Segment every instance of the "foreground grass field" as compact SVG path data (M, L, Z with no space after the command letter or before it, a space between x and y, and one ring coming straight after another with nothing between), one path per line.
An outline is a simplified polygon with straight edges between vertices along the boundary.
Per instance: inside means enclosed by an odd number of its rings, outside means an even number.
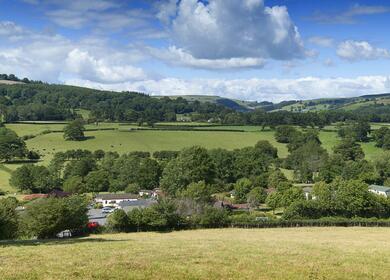
M94 236L90 238L63 241L0 243L0 271L1 279L390 279L390 244L388 240L390 228L286 228L284 229L229 229L186 231L166 233L138 233Z

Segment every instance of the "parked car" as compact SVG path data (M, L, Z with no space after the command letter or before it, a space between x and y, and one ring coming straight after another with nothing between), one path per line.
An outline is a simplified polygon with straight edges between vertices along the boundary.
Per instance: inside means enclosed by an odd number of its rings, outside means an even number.
M110 207L106 207L102 208L102 213L106 214L111 213L115 211L115 209Z

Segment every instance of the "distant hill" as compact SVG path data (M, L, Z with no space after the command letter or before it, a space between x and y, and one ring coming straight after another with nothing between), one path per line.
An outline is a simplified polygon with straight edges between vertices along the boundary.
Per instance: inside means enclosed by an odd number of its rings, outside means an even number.
M176 99L180 97L190 102L198 101L202 103L208 102L218 104L237 111L249 111L260 108L266 111L280 111L303 112L341 109L346 110L354 110L364 106L379 104L390 105L390 93L382 93L384 94L369 95L347 98L329 98L306 100L297 100L283 101L279 103L274 103L266 101L261 102L251 101L244 101L235 99L231 99L218 96L194 95L185 95L169 96L169 98ZM154 96L157 98L161 98L164 96Z

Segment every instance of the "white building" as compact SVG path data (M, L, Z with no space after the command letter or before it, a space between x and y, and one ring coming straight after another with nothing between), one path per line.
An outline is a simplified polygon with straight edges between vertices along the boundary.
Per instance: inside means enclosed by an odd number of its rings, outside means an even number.
M126 201L136 201L138 200L138 196L133 194L100 194L102 195L98 195L95 197L95 201L96 203L100 203L104 206L102 207L111 206L118 206L119 204L120 203Z
M370 185L369 187L369 191L378 195L381 195L386 197L390 197L390 187L381 186L377 185Z

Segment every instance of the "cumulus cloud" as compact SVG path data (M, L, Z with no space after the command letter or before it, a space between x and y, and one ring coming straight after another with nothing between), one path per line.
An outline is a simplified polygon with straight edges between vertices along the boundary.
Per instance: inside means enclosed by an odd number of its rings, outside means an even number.
M349 61L370 60L388 58L390 58L390 53L387 49L374 47L369 43L365 41L357 41L350 40L342 42L338 45L337 51L337 55L341 58Z
M10 22L0 22L0 30L3 40L0 40L0 73L14 73L20 76L27 77L34 79L52 82L58 82L63 79L70 78L87 79L94 82L107 83L115 83L127 81L133 81L147 78L147 74L140 68L133 65L140 59L141 53L135 49L129 48L115 49L99 38L86 38L76 42L59 35L50 35L29 30ZM17 30L19 35L18 40L14 40L15 34L10 34L13 32L4 32L4 25L9 30Z
M165 57L175 56L181 60L181 64L191 66L207 68L213 68L211 61L216 61L217 68L232 67L262 67L264 59L286 60L305 57L306 53L297 28L292 21L285 6L266 7L262 0L246 0L242 1L232 0L211 0L206 3L196 0L182 0L176 4L176 0L167 2L158 15L164 22L168 22L168 28L175 46L169 50L170 56L165 53Z
M349 97L367 94L374 94L388 92L390 91L390 76L362 76L355 78L330 78L326 79L314 77L305 77L297 79L237 79L233 80L215 79L198 79L188 80L172 78L168 78L159 80L148 80L129 83L112 84L106 85L83 80L70 80L65 83L69 84L85 86L102 89L115 90L130 90L139 91L154 95L192 95L196 94L211 95L215 95L244 100L269 101L278 102L286 100L292 100L311 99L320 97Z
M94 57L87 51L83 51L76 48L69 53L66 59L66 63L67 71L72 74L75 74L82 79L85 79L105 83L115 83L127 81L132 80L141 80L146 78L146 75L142 69L128 65L116 65L104 59L98 59Z

